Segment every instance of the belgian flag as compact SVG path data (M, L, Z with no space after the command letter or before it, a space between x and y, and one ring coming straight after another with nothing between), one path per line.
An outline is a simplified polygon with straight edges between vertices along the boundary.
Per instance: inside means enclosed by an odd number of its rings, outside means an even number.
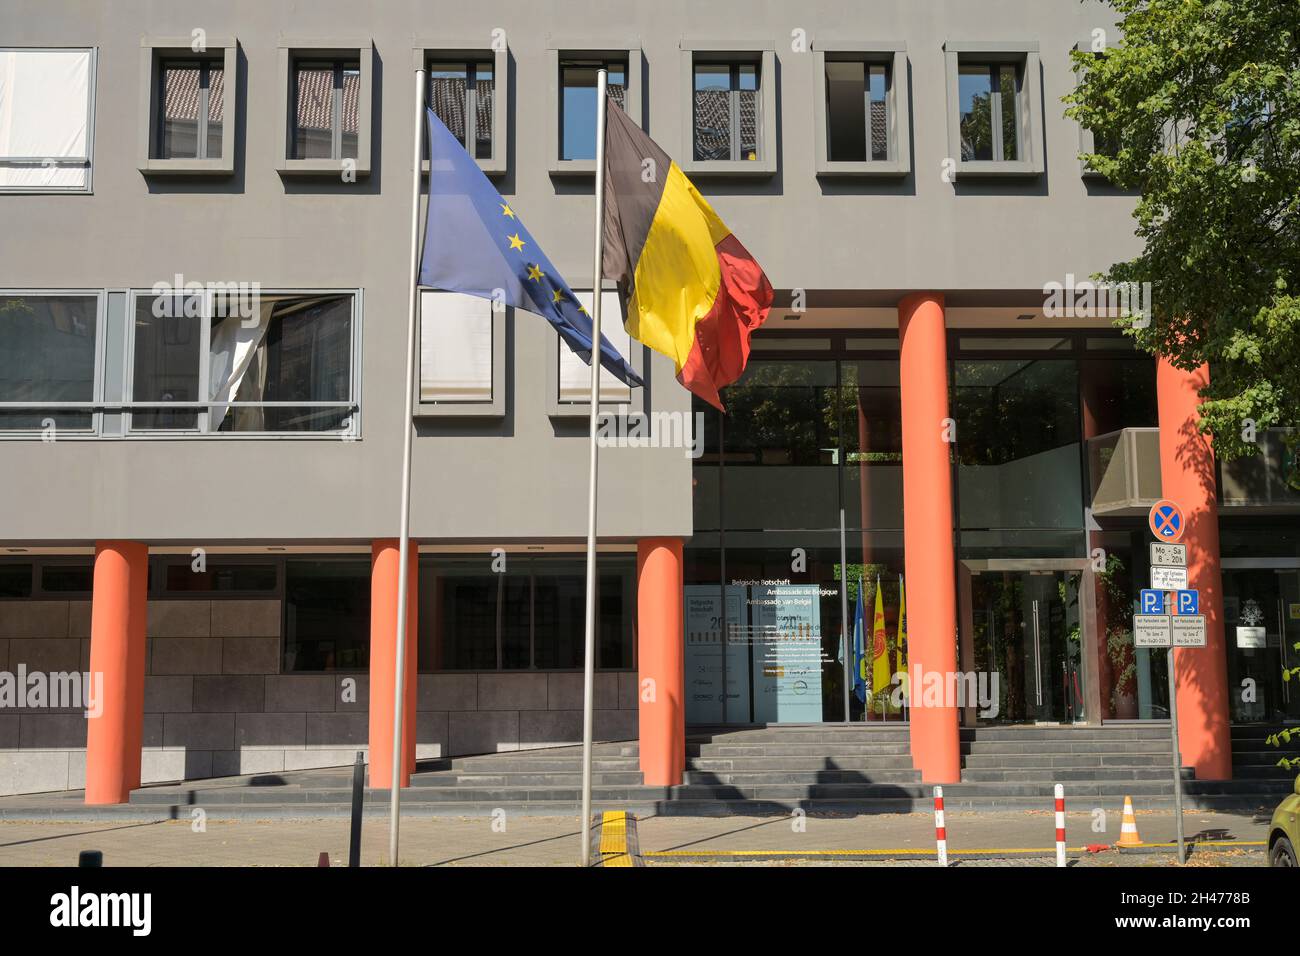
M675 163L610 99L605 141L604 277L617 281L626 303L626 327L631 337L674 360L678 380L690 391L722 411L720 389L740 378L747 362L750 336L766 319L774 297L772 287L760 266L720 219Z

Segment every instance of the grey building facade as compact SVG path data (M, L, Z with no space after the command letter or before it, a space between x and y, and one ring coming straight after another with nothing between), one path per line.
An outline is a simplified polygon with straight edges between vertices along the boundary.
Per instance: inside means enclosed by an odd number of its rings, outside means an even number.
M1054 349L1072 354L1074 436L1016 459L1045 475L1068 476L1063 507L1007 505L988 518L952 518L964 571L934 586L955 595L962 634L981 626L969 583L1003 556L1038 562L1034 571L1084 576L1096 536L1130 531L1084 520L1099 512L1130 524L1154 496L1123 475L1109 505L1096 498L1115 448L1137 448L1152 420L1086 424L1091 360L1125 352L1107 316L1049 315L1044 289L1088 276L1137 251L1130 196L1089 174L1078 156L1087 139L1059 102L1074 84L1070 51L1116 38L1105 7L1071 0L937 0L926 2L509 3L188 0L123 7L84 0L10 0L0 12L0 50L16 96L35 96L38 51L80 54L56 65L66 111L81 90L88 108L54 158L0 144L0 321L34 336L0 379L0 552L11 588L0 600L0 669L90 670L97 544L134 541L149 548L141 782L342 765L371 743L368 640L377 626L369 570L398 527L416 67L430 69L434 101L575 290L591 290L592 179L579 109L596 65L618 73L627 110L678 163L768 273L778 300L754 347L777 379L802 358L826 359L837 395L859 374L898 394L900 302L917 292L938 296L954 356L1013 365ZM580 616L587 457L585 406L564 392L576 371L550 327L534 314L429 298L423 321L410 531L420 548L416 755L422 758L571 743L580 735ZM685 541L685 596L775 574L757 554L838 549L847 505L857 566L902 579L902 477L897 452L866 439L905 427L886 395L883 426L827 441L846 452L810 460L770 436L751 459L731 455L715 421L675 381L670 361L635 346L648 386L609 410L655 413L694 430L674 446L601 449L602 626L596 733L609 740L644 734L644 625L646 541ZM76 707L0 710L0 793L83 787L87 728ZM244 336L214 297L179 325L157 316L158 285L185 282L258 285L270 330ZM1064 715L1073 720L1159 716L1158 703L1130 714L1098 671L1096 582L1082 580L1073 616L1092 637ZM956 465L970 507L1013 477L1008 459ZM723 157L700 146L719 96L738 105ZM685 707L686 722L750 722L723 676L719 713ZM957 367L950 382L959 429L984 380ZM679 587L674 600L688 669L694 626ZM765 473L717 487L730 463L774 465ZM841 623L825 616L828 701ZM1290 514L1293 503L1246 497L1241 510ZM70 328L80 340L70 351L39 336ZM812 433L823 417L804 408L792 429ZM816 720L851 719L829 701ZM878 466L867 516L866 464ZM1088 443L1112 433L1102 463ZM1155 411L1154 364L1142 399ZM925 594L908 573L908 606Z

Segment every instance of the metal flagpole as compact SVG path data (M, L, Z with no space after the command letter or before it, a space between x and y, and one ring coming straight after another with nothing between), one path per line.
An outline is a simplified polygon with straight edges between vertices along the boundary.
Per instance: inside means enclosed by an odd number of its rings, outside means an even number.
M419 298L418 281L419 257L419 206L422 166L425 71L420 69L415 71L415 121L413 155L410 273L403 434L403 464L400 509L398 596L397 609L389 854L391 866L398 866L401 776L403 767L403 731L407 629L410 536L409 529L416 318Z
M602 280L603 270L603 212L605 173L604 169L607 71L602 69L597 72L596 98L597 102L595 177L595 230L592 293L592 340L590 406L590 447L585 626L583 721L582 812L579 828L581 840L580 864L584 867L590 866L590 847L595 625L597 497L597 448L596 437L599 409Z

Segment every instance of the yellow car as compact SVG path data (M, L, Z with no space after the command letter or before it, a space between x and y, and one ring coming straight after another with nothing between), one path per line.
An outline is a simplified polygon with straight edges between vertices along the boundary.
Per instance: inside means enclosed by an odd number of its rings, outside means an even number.
M1273 813L1270 824L1269 841L1269 866L1280 867L1300 867L1296 850L1300 847L1300 778L1297 778L1294 793L1286 797Z

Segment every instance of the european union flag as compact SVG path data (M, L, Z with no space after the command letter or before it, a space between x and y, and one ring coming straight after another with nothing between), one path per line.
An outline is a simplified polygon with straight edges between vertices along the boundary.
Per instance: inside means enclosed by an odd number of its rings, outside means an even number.
M570 348L590 364L592 345L592 322L590 316L519 219L454 136L432 110L427 110L430 150L429 203L419 285L496 300L539 315L551 323ZM626 384L636 386L644 382L602 334L600 365Z

